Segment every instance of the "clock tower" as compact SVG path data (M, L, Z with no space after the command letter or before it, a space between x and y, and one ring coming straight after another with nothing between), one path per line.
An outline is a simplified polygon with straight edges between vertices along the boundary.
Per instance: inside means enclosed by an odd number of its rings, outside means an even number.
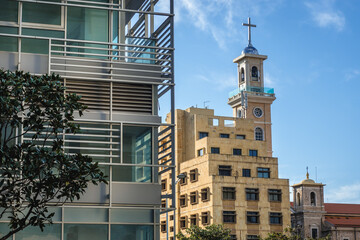
M267 59L267 55L260 55L255 47L251 44L251 27L256 27L256 25L250 23L252 19L248 18L248 23L243 23L243 26L248 26L248 46L244 48L241 55L232 61L237 64L238 74L238 88L231 92L229 98L228 103L233 109L233 113L234 117L249 119L254 120L254 140L267 142L266 143L267 152L266 157L272 157L271 117L271 105L275 99L274 89L264 87L264 79L263 62Z

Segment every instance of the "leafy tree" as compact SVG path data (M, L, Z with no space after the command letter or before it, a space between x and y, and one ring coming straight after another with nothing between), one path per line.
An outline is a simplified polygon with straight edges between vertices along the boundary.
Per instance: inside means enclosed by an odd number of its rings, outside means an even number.
M185 230L187 236L186 236L182 233L177 234L177 238L180 240L230 240L230 235L231 230L227 229L222 225L219 225L213 224L208 226L207 226L203 229L195 225L193 225L189 228Z
M22 230L28 226L38 226L42 231L46 223L52 223L53 214L48 209L49 204L58 205L80 198L89 183L97 184L101 182L107 183L104 175L90 157L79 154L70 155L63 152L63 133L74 134L79 131L79 126L73 122L75 113L82 115L86 107L79 102L80 97L73 94L65 95L59 75L44 75L40 77L17 71L13 72L0 70L0 220L10 220L9 225L10 229L0 240L5 240L17 232ZM32 140L20 141L25 137Z
M284 232L285 233L279 232L275 232L269 233L267 237L262 239L263 240L302 240L301 236L294 231L294 229L290 228L286 228ZM319 238L316 239L320 240L328 240L332 239L328 236L327 237ZM314 240L311 238L307 240Z

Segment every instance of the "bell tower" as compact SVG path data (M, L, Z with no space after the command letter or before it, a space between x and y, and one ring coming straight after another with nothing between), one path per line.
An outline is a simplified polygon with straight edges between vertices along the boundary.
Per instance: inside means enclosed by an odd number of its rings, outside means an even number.
M248 45L243 50L241 55L232 61L237 64L238 74L238 88L234 90L230 93L228 103L233 109L233 116L239 118L254 119L254 139L260 141L266 141L267 149L267 156L272 158L271 116L271 105L275 99L274 89L264 87L264 79L263 62L267 59L267 55L260 55L257 49L252 45L251 38L251 28L257 25L252 24L250 18L248 18L248 23L243 23L243 26L248 26Z

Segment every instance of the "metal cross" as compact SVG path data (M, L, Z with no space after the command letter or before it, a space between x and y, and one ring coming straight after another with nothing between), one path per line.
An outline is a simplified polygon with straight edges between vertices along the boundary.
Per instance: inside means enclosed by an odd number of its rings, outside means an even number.
M256 25L252 24L251 25L251 20L249 16L248 21L248 23L242 23L243 26L248 26L248 40L250 46L251 44L251 27L256 27Z

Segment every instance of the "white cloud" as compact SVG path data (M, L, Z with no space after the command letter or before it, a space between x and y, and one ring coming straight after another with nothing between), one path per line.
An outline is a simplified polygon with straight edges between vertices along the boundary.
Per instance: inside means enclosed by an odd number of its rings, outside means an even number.
M204 0L200 1L196 0L177 0L175 6L177 10L175 18L179 22L187 22L193 25L202 31L209 33L212 37L222 49L226 49L227 43L230 41L237 41L240 39L245 39L246 31L241 31L241 25L242 21L245 21L247 16L256 17L262 17L272 12L283 0Z
M360 201L360 183L354 183L354 184L342 186L339 188L330 190L326 195L327 202L352 203Z
M341 31L344 29L346 20L344 15L340 10L336 9L335 4L335 0L318 0L314 1L315 0L306 2L305 1L305 5L309 10L313 20L319 27L334 27L337 31Z
M230 88L235 88L237 85L237 78L233 75L227 74L229 75L217 73L210 73L206 76L202 75L196 75L195 77L201 81L207 82L208 83L216 87L216 89L221 90L227 89Z
M345 76L345 80L348 81L353 80L351 79L359 78L360 76L360 70L354 69L352 70L350 70L346 72Z
M264 83L265 87L275 87L277 80L270 75L270 74L266 72L264 78Z

